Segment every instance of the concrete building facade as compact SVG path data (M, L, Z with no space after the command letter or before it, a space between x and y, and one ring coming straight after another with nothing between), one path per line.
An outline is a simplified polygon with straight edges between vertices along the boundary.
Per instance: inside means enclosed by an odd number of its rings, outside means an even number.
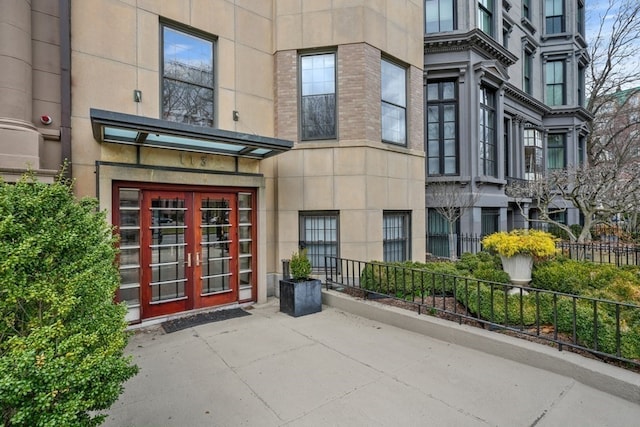
M277 291L277 280L283 274L281 261L305 246L317 274L321 274L326 254L361 260L424 259L425 247L424 143L423 102L423 0L191 0L181 1L149 0L14 0L2 3L0 60L3 100L0 112L0 166L5 179L30 168L49 178L66 159L78 196L95 196L120 234L120 267L122 282L118 298L128 304L130 322L148 321L181 312L262 300ZM49 124L39 119L44 114L52 118Z
M506 185L515 180L534 180L547 170L581 164L584 160L590 115L584 108L585 69L590 59L586 51L584 0L426 0L425 18L424 69L426 85L425 134L428 222L428 234L446 233L446 223L434 208L440 202L428 184L447 183L456 191L473 197L475 204L463 213L455 231L460 234L485 235L496 231L528 227L520 210L505 192ZM568 224L580 224L579 211L569 208L560 220ZM527 204L523 216L536 217L535 205ZM448 249L430 247L430 251L448 255Z
M423 260L428 248L426 235L445 232L431 183L444 183L478 201L459 218L456 233L480 235L527 225L505 188L513 180L533 180L545 171L583 162L589 114L584 108L584 72L589 60L584 32L585 0L180 0L13 0L0 3L0 88L0 174L9 182L31 168L43 180L51 180L66 160L78 196L96 196L120 234L121 299L129 304L129 321L136 322L208 307L263 300L277 291L283 260L302 247L306 248L316 273L321 274L326 255L361 260ZM578 212L569 208L562 219L568 224L580 223ZM528 204L523 215L536 217L535 205Z

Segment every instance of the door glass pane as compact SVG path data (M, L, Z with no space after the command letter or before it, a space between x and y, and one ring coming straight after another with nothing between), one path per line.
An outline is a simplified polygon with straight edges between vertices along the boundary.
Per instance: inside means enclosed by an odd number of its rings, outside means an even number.
M119 245L120 249L119 262L119 267L121 282L118 294L118 300L126 303L128 307L128 311L126 317L127 321L134 321L139 319L138 309L140 302L140 195L139 189L121 188L117 190L119 199L118 206L119 227L118 230L120 238Z
M249 256L244 256L239 258L239 269L242 270L250 270L251 268L251 262L252 258Z
M229 250L232 243L232 237L231 229L234 225L229 222L232 207L229 197L207 197L202 199L200 209L201 225L201 256L201 281L201 296L232 290L230 285L232 276L231 265L231 255Z
M151 262L149 266L151 271L151 281L152 295L151 302L161 302L169 300L186 298L185 289L186 278L185 273L185 253L186 245L185 234L186 230L185 219L186 210L184 198L166 198L158 197L151 200L151 223L149 227L152 238L152 242L150 246L151 254Z

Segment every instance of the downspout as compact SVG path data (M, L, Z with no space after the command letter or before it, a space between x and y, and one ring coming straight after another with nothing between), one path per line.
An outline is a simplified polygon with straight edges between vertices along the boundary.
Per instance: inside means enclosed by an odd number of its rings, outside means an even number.
M60 27L59 28L60 34L61 100L61 123L60 130L61 152L61 160L62 164L67 163L64 176L68 178L72 177L71 127L71 27L71 9L70 4L71 0L59 0Z

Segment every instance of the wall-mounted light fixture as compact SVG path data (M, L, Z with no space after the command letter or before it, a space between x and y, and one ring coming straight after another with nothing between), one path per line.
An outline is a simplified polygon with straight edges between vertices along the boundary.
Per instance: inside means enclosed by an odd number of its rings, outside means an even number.
M239 119L239 112L236 110L234 110L232 114L233 120L234 121L238 121Z
M141 91L136 89L136 90L133 91L133 98L134 102L141 102L142 97L142 93Z

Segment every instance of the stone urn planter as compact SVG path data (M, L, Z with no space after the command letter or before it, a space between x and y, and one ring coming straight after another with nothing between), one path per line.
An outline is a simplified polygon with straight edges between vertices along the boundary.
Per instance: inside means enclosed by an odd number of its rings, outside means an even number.
M534 257L539 258L550 257L556 253L555 238L550 234L544 231L516 229L509 232L498 232L485 236L482 241L484 249L497 253L501 258L504 271L509 274L511 283L517 286L527 286L532 280L531 276Z
M285 277L279 282L280 304L280 311L295 317L301 316L322 311L321 280L310 278L312 267L304 249L293 254L289 264L291 277ZM282 274L286 274L284 270Z
M533 264L533 257L530 255L518 254L516 255L507 257L505 256L500 256L502 262L503 270L509 274L511 283L520 286L527 286L531 281L531 276Z

